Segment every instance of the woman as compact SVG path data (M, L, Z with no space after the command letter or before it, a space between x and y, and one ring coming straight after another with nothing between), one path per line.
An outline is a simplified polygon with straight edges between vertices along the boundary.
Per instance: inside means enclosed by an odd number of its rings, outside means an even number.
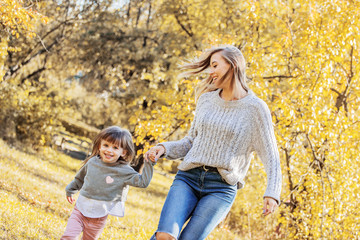
M278 150L272 124L271 114L266 104L249 89L246 83L245 60L240 50L232 46L226 46L212 49L206 52L203 58L195 63L184 66L184 69L191 70L193 75L210 68L209 77L201 82L196 90L197 103L194 120L186 137L178 141L165 142L151 148L144 156L146 160L156 160L160 157L171 159L185 158L178 167L179 170L170 189L163 207L157 231L151 239L164 240L183 239L187 240L204 239L219 223L228 213L234 201L238 189L244 187L244 179L250 164L251 154L254 150L263 162L267 175L267 186L264 196L264 203L263 214L267 215L274 212L280 201L281 181L281 174ZM182 230L184 223L190 219L186 227Z

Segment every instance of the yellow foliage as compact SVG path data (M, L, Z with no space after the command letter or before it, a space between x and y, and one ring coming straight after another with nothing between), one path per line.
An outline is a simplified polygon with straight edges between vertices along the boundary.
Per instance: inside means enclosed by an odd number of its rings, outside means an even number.
M47 17L43 16L33 9L34 8L24 7L24 0L2 0L0 4L0 21L2 25L2 29L0 41L0 83L4 74L3 69L4 60L7 54L7 51L19 51L19 48L8 48L7 41L9 36L14 36L19 39L21 33L22 34L29 38L36 36L36 33L34 32L35 26L36 21L40 20L47 23Z

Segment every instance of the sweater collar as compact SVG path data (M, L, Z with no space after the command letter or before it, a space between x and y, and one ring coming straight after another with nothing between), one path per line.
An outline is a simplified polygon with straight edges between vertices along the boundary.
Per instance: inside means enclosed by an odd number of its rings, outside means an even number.
M102 161L100 156L98 155L96 156L98 160L99 162L100 160L101 164L105 164L104 165L112 167L115 166L122 164L128 164L124 161L120 161L122 160L113 163L109 163Z
M223 99L220 97L220 93L221 89L220 88L214 91L214 97L215 103L216 103L221 106L226 107L235 107L240 105L243 103L245 103L249 99L255 94L250 90L248 90L248 94L244 97L240 99L236 100L227 101Z

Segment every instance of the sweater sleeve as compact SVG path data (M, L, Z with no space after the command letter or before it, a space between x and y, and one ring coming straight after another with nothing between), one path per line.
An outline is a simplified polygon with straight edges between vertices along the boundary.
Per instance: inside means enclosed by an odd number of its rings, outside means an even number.
M185 157L191 148L194 140L197 135L196 126L197 113L201 104L203 101L203 95L200 97L196 106L194 119L193 120L191 124L190 130L189 130L187 135L182 139L177 141L173 141L165 142L158 144L164 146L165 150L165 154L160 157L165 157L171 160L177 159Z
M142 174L140 174L130 167L128 172L126 173L125 178L124 184L126 185L135 186L133 187L145 188L149 185L153 175L153 167L154 163L147 162L145 161L143 170Z
M77 192L82 188L87 171L87 167L88 163L85 164L85 165L80 168L80 169L76 174L73 181L68 184L65 189L66 193L66 196L70 197L71 196Z
M265 102L261 101L260 107L257 109L256 120L256 129L253 141L254 148L256 152L260 158L265 168L267 176L267 185L264 197L270 197L275 199L279 205L280 201L280 197L282 181L282 176L281 172L279 154L273 127L271 114L269 109Z

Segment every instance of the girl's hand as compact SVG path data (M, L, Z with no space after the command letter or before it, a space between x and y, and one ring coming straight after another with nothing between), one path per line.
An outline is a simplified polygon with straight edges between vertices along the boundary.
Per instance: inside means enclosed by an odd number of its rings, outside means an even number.
M263 215L265 216L274 212L276 209L278 205L276 200L270 197L265 197L264 200Z
M150 160L155 163L158 159L159 157L165 153L165 149L164 146L160 145L150 148L144 155L144 157L147 162Z
M74 198L70 196L71 197L68 196L66 197L69 203L71 204L76 201L75 200Z

